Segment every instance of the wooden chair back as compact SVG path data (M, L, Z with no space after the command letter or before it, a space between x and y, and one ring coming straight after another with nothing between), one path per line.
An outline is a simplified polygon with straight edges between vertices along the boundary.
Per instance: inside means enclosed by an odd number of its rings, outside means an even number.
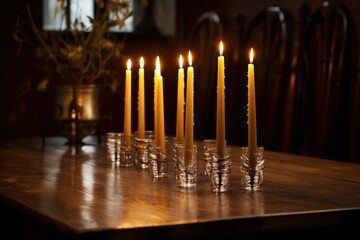
M292 27L293 21L292 16L283 9L276 6L269 6L259 13L250 23L244 35L244 39L242 52L244 61L241 65L247 66L249 59L249 51L251 47L254 49L255 55L254 59L255 73L257 128L258 145L270 150L281 150L281 147L284 128L284 117L286 114L286 100L288 88L290 87L290 79L293 39L293 34Z
M305 30L304 37L304 65L302 82L300 126L300 153L324 158L339 159L349 159L350 133L350 111L351 101L350 97L351 69L351 57L349 57L349 17L344 9L340 6L334 3L328 2L324 2L312 15Z
M223 35L223 27L219 16L216 12L210 11L202 14L197 20L190 32L188 38L188 44L189 48L192 52L193 59L194 73L194 137L198 139L215 138L216 128L216 99L217 77L217 57L219 54L218 45Z

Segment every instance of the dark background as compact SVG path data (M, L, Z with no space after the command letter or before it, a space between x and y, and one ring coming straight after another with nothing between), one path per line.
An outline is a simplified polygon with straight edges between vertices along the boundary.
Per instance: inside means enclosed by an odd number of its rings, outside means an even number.
M236 49L239 36L244 32L247 25L256 14L269 5L278 5L288 10L293 16L296 21L300 19L299 10L305 6L312 12L323 2L319 0L270 0L266 1L262 0L243 1L233 0L176 0L176 27L174 35L163 36L150 19L143 26L142 33L128 34L123 55L123 61L118 63L119 81L123 81L125 73L125 62L127 58L138 59L143 55L146 62L146 99L147 103L146 116L147 120L146 129L152 129L153 123L152 93L153 89L152 81L155 58L158 54L161 58L162 72L164 79L165 116L166 135L175 135L177 70L178 66L178 57L180 53L184 54L188 51L185 42L191 28L199 16L205 11L214 10L220 14L223 20L225 36L225 57L227 65L226 72L226 81L246 81L246 72L239 76L236 63L239 57ZM27 3L31 4L37 22L41 23L41 1L12 0L14 1L1 1L0 6L1 15L0 28L1 33L0 42L0 139L37 137L41 137L42 118L44 110L44 101L37 92L35 86L29 85L30 89L22 89L24 81L28 81L29 76L36 76L36 70L33 66L33 49L27 49L17 58L17 45L11 37L12 28L20 12L24 10ZM113 124L104 126L102 134L109 130L121 131L123 124L122 114L123 110L123 92L110 93L104 97L102 104L104 109L113 112ZM227 121L232 124L227 125L227 139L229 144L245 145L247 140L246 122L235 122L230 120L233 113L228 109L236 109L237 103L233 101L231 106L227 106ZM343 0L335 2L343 4L349 11L353 19L353 38L357 37L360 24L360 0ZM136 130L137 122L136 107L133 107L133 130ZM136 103L136 83L133 88L133 99ZM358 49L354 48L354 61L357 61ZM135 77L138 71L133 71ZM195 132L197 124L202 123L195 123ZM149 0L150 6L153 0ZM239 97L245 93L239 93ZM358 70L354 69L356 75Z

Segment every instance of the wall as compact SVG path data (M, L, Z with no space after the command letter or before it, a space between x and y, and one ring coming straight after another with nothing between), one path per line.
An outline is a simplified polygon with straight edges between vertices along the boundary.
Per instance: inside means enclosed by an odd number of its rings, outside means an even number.
M126 41L126 47L123 53L125 58L130 57L137 60L141 55L145 57L148 68L146 72L147 86L147 108L146 112L147 120L147 129L151 129L153 124L152 99L153 94L151 80L153 76L153 61L158 54L162 60L164 77L166 130L167 134L175 134L175 115L177 67L178 54L187 51L185 43L187 36L194 23L201 13L210 10L215 10L221 15L224 21L224 28L227 38L225 56L229 64L227 68L227 79L232 78L238 66L234 65L238 58L237 43L250 20L254 18L257 13L267 6L272 5L277 5L288 9L295 18L299 20L299 9L307 5L311 13L321 4L321 0L305 0L301 1L289 0L257 0L249 1L227 0L203 0L199 1L189 0L177 0L176 5L176 34L172 36L162 36L148 31L149 35L143 34L128 37ZM1 7L1 14L0 28L3 33L0 44L0 79L1 83L0 94L1 107L0 112L0 138L27 137L37 137L41 135L40 107L33 86L29 86L30 90L19 96L20 85L32 74L32 49L27 49L28 54L22 55L20 61L16 55L17 47L11 36L11 29L19 13L29 1L23 0L16 0L6 3L6 7ZM239 123L233 122L228 129L229 143L241 145L245 144L246 138L246 123ZM122 127L122 107L123 95L119 93L108 103L114 112L114 129L119 131ZM360 0L339 0L338 2L345 5L351 12L354 19L354 34L359 33L360 19ZM136 106L133 110L134 119L133 127L136 131ZM134 83L133 92L133 101L136 102L136 83ZM119 72L125 69L125 63L119 63ZM231 113L227 113L227 117L231 118ZM134 76L138 75L134 70ZM358 52L358 48L353 50Z

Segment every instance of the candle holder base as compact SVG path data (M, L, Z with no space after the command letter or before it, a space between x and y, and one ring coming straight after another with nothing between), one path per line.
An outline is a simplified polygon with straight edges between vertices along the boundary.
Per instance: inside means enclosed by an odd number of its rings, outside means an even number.
M211 158L209 149L217 147L216 146L216 139L206 139L204 140L203 141L203 146L204 154L203 152L204 162L204 175L208 177L210 176L211 168Z
M177 146L185 143L184 142L183 140L179 140L175 138L173 138L174 147L173 150L172 155L173 153L172 160L173 158L174 170L175 181L177 184L178 180L178 162L177 164L178 160L178 148Z
M135 132L134 144L135 152L135 165L139 167L140 168L145 169L149 168L150 162L148 156L148 154L150 138L153 134L153 132L151 131L146 131L145 133L145 137L139 137L139 136L138 132Z
M214 148L210 148L209 150L211 165L210 173L211 185L211 191L216 193L227 192L229 187L229 183L231 170L231 148L226 148L226 150L222 156L219 156L216 147Z
M127 136L123 134L121 134L120 137L121 144L120 153L120 158L119 165L122 167L132 167L134 164L134 159L133 140L133 135Z
M120 134L122 133L114 132L109 132L108 131L106 140L107 150L107 159L112 162L114 163L120 160Z
M107 158L113 163L118 165L122 167L129 167L133 166L134 157L133 156L133 147L132 140L133 136L126 136L122 133L114 132L111 132L107 133Z
M192 188L196 186L197 182L197 145L194 144L192 149L185 149L185 145L180 143L175 144L176 152L176 162L175 160L176 168L176 179L177 185L178 187L187 188Z
M241 179L242 189L246 190L247 191L262 191L263 189L263 183L264 179L263 174L264 164L265 160L264 155L264 148L262 147L257 147L255 153L252 154L254 154L254 158L256 162L253 168L251 163L250 165L248 147L241 147L240 152L241 150L240 161Z
M153 139L152 138L150 139L148 157L150 161L150 169L153 177L156 178L163 178L168 176L168 160L167 147L165 147L165 150L162 150L161 147L158 147Z
M147 138L143 138L135 137L134 141L135 155L135 165L143 169L147 168L149 167L149 163L147 153L147 148L148 140Z

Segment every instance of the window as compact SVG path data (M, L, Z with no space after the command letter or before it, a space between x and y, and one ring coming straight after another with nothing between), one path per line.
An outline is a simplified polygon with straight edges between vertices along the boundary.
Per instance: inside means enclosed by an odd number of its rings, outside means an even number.
M66 4L66 0L43 0L43 29L52 31L63 30L66 28L66 23L64 11L63 12L64 6L61 4ZM85 25L86 29L90 29L91 25L88 17L93 18L95 13L95 5L94 0L70 0L70 19L72 23L76 18L81 20ZM129 18L125 20L125 26L122 28L116 27L112 27L109 31L118 32L134 32L134 17L130 16ZM130 0L130 6L133 10L133 1L135 0ZM118 14L122 14L120 11Z

